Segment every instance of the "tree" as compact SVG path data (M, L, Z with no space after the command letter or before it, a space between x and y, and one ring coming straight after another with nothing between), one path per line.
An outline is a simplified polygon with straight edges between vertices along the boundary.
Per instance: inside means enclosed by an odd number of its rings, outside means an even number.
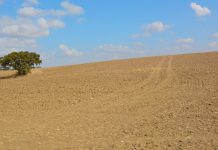
M31 67L32 68L41 64L40 55L36 53L32 52L23 51L19 52L13 52L1 58L0 59L0 65L4 68L11 68L17 70L19 76L20 75L25 75L31 71Z

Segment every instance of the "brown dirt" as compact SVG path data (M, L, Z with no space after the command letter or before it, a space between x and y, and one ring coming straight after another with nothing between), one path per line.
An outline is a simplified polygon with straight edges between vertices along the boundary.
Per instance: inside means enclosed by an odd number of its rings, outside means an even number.
M218 52L207 53L143 58L69 66L43 69L39 69L27 76L14 78L12 71L0 71L0 150L38 150L94 150L111 150L115 149L128 150L159 149L218 149Z

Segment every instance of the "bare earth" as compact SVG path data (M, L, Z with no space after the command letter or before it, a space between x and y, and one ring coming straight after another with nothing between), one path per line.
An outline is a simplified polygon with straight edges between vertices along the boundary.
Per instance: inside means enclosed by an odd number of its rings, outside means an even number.
M71 66L32 70L32 74L25 77L12 77L13 71L0 71L0 150L102 150L111 150L115 149L126 150L161 149L188 149L192 150L197 149L218 150L218 52L208 53L144 58L105 62Z

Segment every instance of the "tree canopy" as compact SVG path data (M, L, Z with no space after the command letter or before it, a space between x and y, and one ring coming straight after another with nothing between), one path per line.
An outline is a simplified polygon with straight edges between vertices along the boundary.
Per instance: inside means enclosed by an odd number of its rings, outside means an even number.
M36 53L32 52L24 51L20 51L22 52L13 52L5 56L0 58L0 65L4 68L11 68L17 70L19 76L20 75L24 75L30 72L32 70L30 69L40 65L43 62L40 59L40 55Z

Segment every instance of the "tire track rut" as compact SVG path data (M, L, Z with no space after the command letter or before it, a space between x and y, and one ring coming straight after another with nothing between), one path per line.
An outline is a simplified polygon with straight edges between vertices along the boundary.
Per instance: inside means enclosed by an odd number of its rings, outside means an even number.
M172 62L173 58L172 56L168 57L163 57L161 61L159 62L157 66L153 67L153 70L149 77L144 81L135 87L134 91L138 91L140 89L146 90L148 92L154 91L154 89L159 90L167 86L169 86L169 84L172 80L173 76Z

